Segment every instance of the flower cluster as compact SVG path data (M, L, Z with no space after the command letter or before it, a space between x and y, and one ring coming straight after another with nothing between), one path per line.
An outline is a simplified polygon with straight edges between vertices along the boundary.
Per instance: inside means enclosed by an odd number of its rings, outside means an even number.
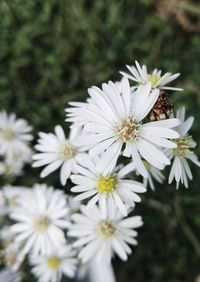
M188 187L188 179L193 179L188 160L200 167L200 163L193 151L196 146L195 142L188 133L194 121L193 117L185 118L185 107L181 108L175 114L170 96L166 91L171 90L183 90L180 88L167 86L180 75L167 72L164 76L160 70L155 69L152 73L148 73L146 65L140 66L137 61L134 66L126 66L131 74L120 72L123 76L120 82L113 82L103 83L101 88L94 86L88 89L89 96L85 102L70 102L70 107L66 108L66 122L71 122L69 136L61 125L56 125L53 133L40 132L35 148L37 152L32 156L33 162L33 167L42 167L41 179L58 170L60 175L59 179L62 186L70 187L73 196L66 195L63 189L56 189L45 184L35 184L32 188L7 186L3 188L0 198L0 213L2 217L8 216L10 223L0 233L2 251L6 265L16 271L24 263L25 257L32 268L32 272L40 282L60 282L63 275L71 278L75 276L79 277L86 273L94 280L94 268L98 270L99 277L107 273L110 281L115 281L111 264L112 258L116 255L125 261L132 252L131 246L137 245L138 228L143 225L142 217L134 214L134 208L142 199L142 194L146 192L148 186L155 191L155 181L162 184L165 179L164 168L171 165L169 176L169 185L175 178L177 189L181 183ZM12 159L11 164L15 165L14 158L22 157L24 162L30 159L31 151L27 143L31 140L30 128L24 120L16 120L14 115L8 116L5 112L0 114L0 154L8 160ZM12 171L18 171L16 166ZM4 237L5 232L10 235Z

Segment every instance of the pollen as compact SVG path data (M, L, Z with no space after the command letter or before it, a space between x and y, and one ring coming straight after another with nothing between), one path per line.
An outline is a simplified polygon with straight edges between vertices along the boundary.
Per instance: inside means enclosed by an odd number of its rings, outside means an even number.
M101 176L99 177L97 183L97 188L98 192L103 193L109 193L113 192L116 188L117 183L117 179L115 175L113 173L112 175L106 176L107 177Z
M148 74L150 75L148 75L148 79L151 83L153 88L154 86L154 88L157 87L157 85L161 77L157 75Z
M2 129L2 134L4 139L8 140L8 141L13 139L14 138L14 134L12 130L8 129L4 129L3 131Z
M138 129L139 125L135 122L133 118L129 117L121 122L116 128L116 133L118 137L121 141L126 142L134 140L138 135Z
M33 224L35 229L39 232L42 232L46 230L49 225L49 223L50 223L48 218L45 216L39 216L39 217L35 219L34 224Z
M100 234L101 235L105 238L109 238L110 237L116 232L116 228L115 227L111 221L105 221L107 220L103 221L99 224L98 229L98 230Z
M176 139L174 142L177 144L177 148L175 148L173 152L174 152L174 155L179 156L185 156L183 157L187 156L187 155L190 151L190 149L195 147L195 143L192 138L191 136L187 136L185 137Z
M66 140L66 141L61 144L58 150L58 156L61 160L66 161L72 158L76 155L77 151L76 147L72 145L69 141Z
M47 263L49 268L53 270L57 270L59 268L60 264L60 259L59 258L55 256L51 256L50 258L49 256Z

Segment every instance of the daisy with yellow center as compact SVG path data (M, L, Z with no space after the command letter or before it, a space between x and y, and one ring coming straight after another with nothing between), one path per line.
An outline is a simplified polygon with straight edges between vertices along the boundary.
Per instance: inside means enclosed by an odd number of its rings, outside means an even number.
M29 188L27 192L20 195L17 200L17 205L12 208L11 207L10 216L12 220L17 222L11 226L11 231L16 235L14 239L17 242L23 242L24 246L22 252L25 254L32 252L36 254L48 255L51 251L60 246L65 242L64 229L70 225L67 220L68 210L66 198L63 192L59 190L55 190L51 187L47 187L44 183L43 185L36 184L31 191Z
M179 138L175 140L177 147L172 150L166 150L166 155L173 161L169 177L169 183L173 183L172 182L175 177L176 185L177 189L178 188L180 183L183 184L187 189L188 187L188 177L191 181L193 179L192 174L189 166L188 161L189 160L196 165L200 167L200 163L197 158L198 157L194 154L193 150L196 146L196 143L188 133L194 121L194 117L189 117L189 118L185 120L185 108L183 107L177 111L176 116L180 119L181 123L176 129L180 136Z
M33 273L37 278L39 282L60 282L62 278L63 275L72 279L75 275L77 264L76 253L72 248L72 246L68 245L62 245L61 247L55 250L48 255L36 255L38 256L32 255L30 257L30 264L33 266L32 271Z
M72 187L71 191L80 194L73 199L79 201L89 198L88 205L89 208L98 202L102 211L102 212L106 217L108 210L111 210L111 214L115 207L116 208L119 209L122 214L126 216L127 214L127 206L133 207L135 204L135 202L141 202L141 198L136 194L145 192L146 190L141 183L131 180L124 178L135 167L130 165L126 166L120 170L116 169L115 165L113 166L104 162L104 169L101 169L102 163L102 158L97 158L93 159L87 155L84 159L79 160L79 165L76 166L76 169L79 174L73 175L71 177L72 182L77 186Z
M112 255L115 253L123 260L127 260L128 256L131 252L131 250L128 244L136 245L138 243L135 239L137 233L134 229L139 227L143 224L140 216L136 216L132 217L124 218L122 216L118 211L114 210L114 216L109 213L105 217L101 210L95 205L91 208L84 206L80 206L81 214L76 214L72 215L72 219L74 223L71 226L68 235L76 238L77 239L74 244L74 247L78 247L80 249L79 256L83 263L93 260L107 264L110 264Z
M33 162L33 167L45 166L41 173L42 178L47 176L54 171L61 167L60 174L60 180L62 185L65 185L67 180L74 169L74 165L76 164L77 160L81 155L80 151L73 143L74 138L76 138L78 132L75 128L70 132L69 139L66 138L64 131L60 125L55 126L55 134L49 133L42 133L44 132L39 133L39 137L38 144L34 147L40 152L33 156L34 164Z
M162 76L162 71L157 69L154 69L152 73L148 73L146 65L140 66L140 64L136 61L135 60L135 65L127 65L128 71L129 69L130 74L126 73L127 72L120 71L121 74L125 77L126 77L140 85L144 85L150 82L153 89L155 88L173 90L180 91L183 89L179 88L172 87L166 86L166 85L171 82L178 78L180 74L179 73L173 74L170 72L168 72L163 75ZM137 86L133 86L132 89L138 88L137 87Z
M4 157L6 160L10 160L14 162L16 160L15 156L19 156L18 160L22 162L26 162L30 161L31 151L29 142L33 139L32 135L30 133L32 129L32 127L28 124L26 120L20 118L18 119L15 114L7 114L5 111L0 113L0 155Z
M169 139L177 139L180 136L172 128L179 124L179 120L172 118L165 120L146 123L146 118L152 109L159 96L159 90L156 88L152 89L151 82L138 86L137 90L132 93L127 78L124 78L121 83L121 89L111 82L102 84L102 90L94 86L88 90L91 99L87 103L87 107L79 108L69 109L69 116L70 120L76 122L78 119L84 126L81 133L74 142L74 144L83 148L88 147L90 156L95 157L102 154L101 170L103 167L104 163L115 163L121 154L126 157L130 158L134 161L138 171L143 177L147 177L148 172L141 159L144 159L156 168L160 169L165 165L169 165L170 161L165 155L161 147L166 148L175 148L176 144Z

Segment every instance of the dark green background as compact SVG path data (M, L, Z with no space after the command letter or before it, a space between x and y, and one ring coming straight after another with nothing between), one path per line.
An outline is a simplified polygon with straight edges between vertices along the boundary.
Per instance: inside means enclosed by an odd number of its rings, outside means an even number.
M0 109L5 109L9 112L16 112L18 116L26 118L34 127L35 137L39 130L51 131L58 122L68 128L64 121L64 109L69 101L87 98L87 88L92 85L100 86L104 82L110 79L116 80L120 79L119 70L125 70L125 64L133 64L135 59L142 63L147 64L150 69L157 67L165 71L178 72L182 74L176 85L185 88L184 92L170 93L176 108L181 105L185 105L189 115L193 114L196 119L192 132L197 142L199 141L200 117L200 38L197 28L200 9L198 2L184 1L185 5L180 5L180 1L138 0L112 0L108 1L100 0L46 0L40 1L34 0L0 0ZM124 263L116 259L114 263L118 282L180 282L198 282L197 277L200 273L200 233L200 213L199 170L193 166L194 178L188 190L183 187L176 191L175 186L165 184L157 187L155 192L149 191L143 196L143 201L136 209L136 213L141 214L144 220L144 227L139 230L139 245L134 250L128 261ZM38 177L40 169L28 170L28 176L21 177L15 184L28 185L41 181ZM48 177L47 183L58 185L58 175ZM186 24L180 20L180 15L184 16ZM24 282L35 281L30 278L26 278Z

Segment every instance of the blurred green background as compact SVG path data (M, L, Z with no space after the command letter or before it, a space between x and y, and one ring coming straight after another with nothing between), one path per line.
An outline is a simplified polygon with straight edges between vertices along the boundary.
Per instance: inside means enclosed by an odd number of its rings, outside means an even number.
M200 117L200 25L199 21L200 11L199 1L162 0L60 0L33 0L0 0L0 110L5 109L9 112L16 112L18 116L26 118L34 127L35 137L39 130L51 131L58 122L68 128L64 121L64 109L69 101L87 98L87 88L93 85L99 86L108 79L120 80L119 70L125 70L125 64L133 64L135 59L148 65L149 69L157 67L166 71L181 72L181 76L176 85L184 88L184 92L170 93L176 108L181 105L185 105L189 114L195 115L196 120L192 130L195 139L199 143ZM139 231L139 243L126 264L115 258L114 265L117 278L117 282L180 282L200 282L200 194L199 189L200 178L198 169L193 167L194 178L187 191L183 186L177 191L174 185L166 185L158 186L155 192L149 191L143 196L143 201L136 209L136 213L142 214L145 225ZM40 169L33 171L29 169L29 176L22 177L15 183L23 185L31 185L35 182L39 182L38 176ZM50 176L46 182L58 185L58 177ZM30 278L26 278L24 282L35 281ZM198 147L196 152L200 154Z

